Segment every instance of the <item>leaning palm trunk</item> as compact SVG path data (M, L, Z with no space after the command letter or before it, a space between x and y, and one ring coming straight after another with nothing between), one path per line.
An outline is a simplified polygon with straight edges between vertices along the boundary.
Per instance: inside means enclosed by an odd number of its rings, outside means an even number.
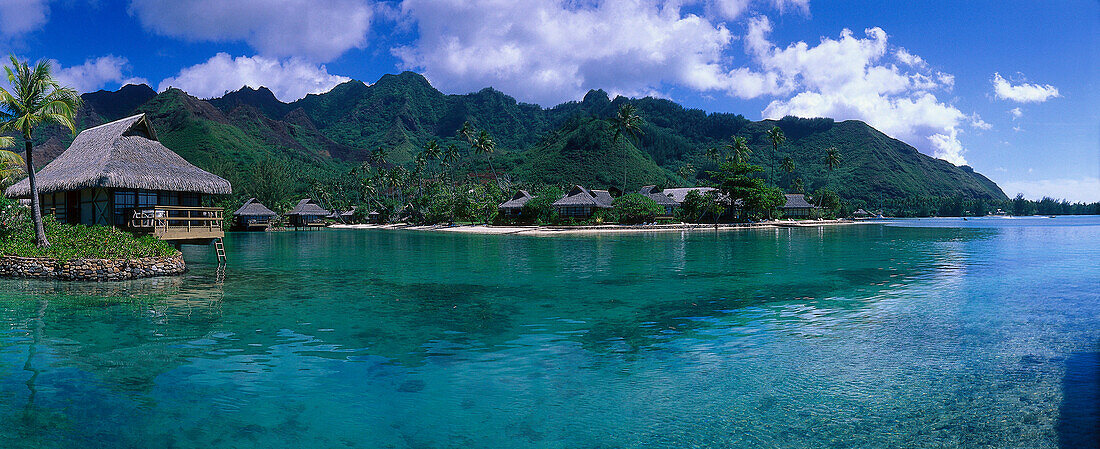
M50 245L45 234L44 225L41 211L39 194L38 193L32 158L32 143L30 138L25 138L25 160L27 167L28 178L31 198L32 216L35 228L36 244L39 247L47 247Z

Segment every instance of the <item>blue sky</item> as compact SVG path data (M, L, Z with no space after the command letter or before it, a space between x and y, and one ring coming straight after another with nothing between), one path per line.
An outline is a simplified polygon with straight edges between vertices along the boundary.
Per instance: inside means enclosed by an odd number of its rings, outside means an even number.
M702 110L740 113L752 119L797 115L862 120L928 154L959 164L966 163L996 181L1010 196L1020 192L1032 198L1048 195L1079 201L1100 201L1100 6L1095 0L1049 2L1017 1L836 2L819 0L404 0L400 2L339 0L0 0L0 51L32 59L54 59L60 78L81 90L114 89L128 82L145 82L159 90L175 85L199 97L217 96L246 84L268 86L286 102L350 79L372 82L384 74L407 70L421 72L444 93L464 93L491 86L524 101L548 106L581 98L586 90L599 87L614 94L662 96Z

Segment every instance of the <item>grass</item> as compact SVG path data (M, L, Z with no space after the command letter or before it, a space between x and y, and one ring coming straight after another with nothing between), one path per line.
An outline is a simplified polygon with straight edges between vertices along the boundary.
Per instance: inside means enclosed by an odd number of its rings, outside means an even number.
M44 217L47 237L51 245L45 248L38 248L34 242L34 229L29 220L18 218L0 223L0 254L9 256L30 257L42 257L60 260L85 259L128 259L159 256L172 256L180 252L167 243L151 236L138 237L113 227L101 226L70 225L57 222L52 216Z

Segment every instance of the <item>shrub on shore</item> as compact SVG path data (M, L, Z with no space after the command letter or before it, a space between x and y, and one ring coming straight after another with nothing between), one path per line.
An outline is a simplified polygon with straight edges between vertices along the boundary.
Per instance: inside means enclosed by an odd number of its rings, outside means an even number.
M619 223L630 224L635 224L654 220L658 216L663 214L664 209L652 199L637 193L631 193L620 197L614 200L613 204L615 208L613 212L617 215Z
M30 218L30 210L9 200L0 198L0 255L26 257L42 257L64 260L87 258L104 259L127 259L158 256L171 256L177 254L177 250L167 243L151 236L138 237L113 227L100 226L71 225L57 222L50 214L44 217L45 230L52 245L42 249L35 245L34 228Z

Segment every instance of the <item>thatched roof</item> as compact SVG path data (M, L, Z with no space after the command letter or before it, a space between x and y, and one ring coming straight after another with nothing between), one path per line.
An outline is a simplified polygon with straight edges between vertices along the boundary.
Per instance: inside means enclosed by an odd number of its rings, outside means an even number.
M330 212L320 207L309 198L306 198L299 201L297 204L287 215L300 215L323 216L328 216Z
M525 190L519 190L508 200L498 206L498 209L521 209L527 202L535 197Z
M786 200L785 205L781 207L781 209L796 208L811 208L815 207L806 200L804 194L785 194Z
M210 194L229 194L233 191L227 180L202 170L191 164L159 142L148 118L143 113L82 131L65 151L36 174L36 180L39 192L44 193L78 190L95 187L196 192ZM7 189L5 194L10 197L30 197L29 181L25 179Z
M590 190L580 185L576 185L560 199L551 204L555 207L574 206L588 206L602 208L612 208L613 199L608 191L604 190Z
M675 201L670 195L657 186L645 186L640 189L639 193L652 199L659 205L664 206L679 206L680 202Z
M706 196L709 192L716 191L716 189L712 187L692 187L690 188L673 188L663 189L662 193L669 197L678 204L682 204L685 200L688 194L692 191L697 191L701 196Z
M249 216L272 217L278 215L254 198L249 198L240 208L233 213L234 216Z

